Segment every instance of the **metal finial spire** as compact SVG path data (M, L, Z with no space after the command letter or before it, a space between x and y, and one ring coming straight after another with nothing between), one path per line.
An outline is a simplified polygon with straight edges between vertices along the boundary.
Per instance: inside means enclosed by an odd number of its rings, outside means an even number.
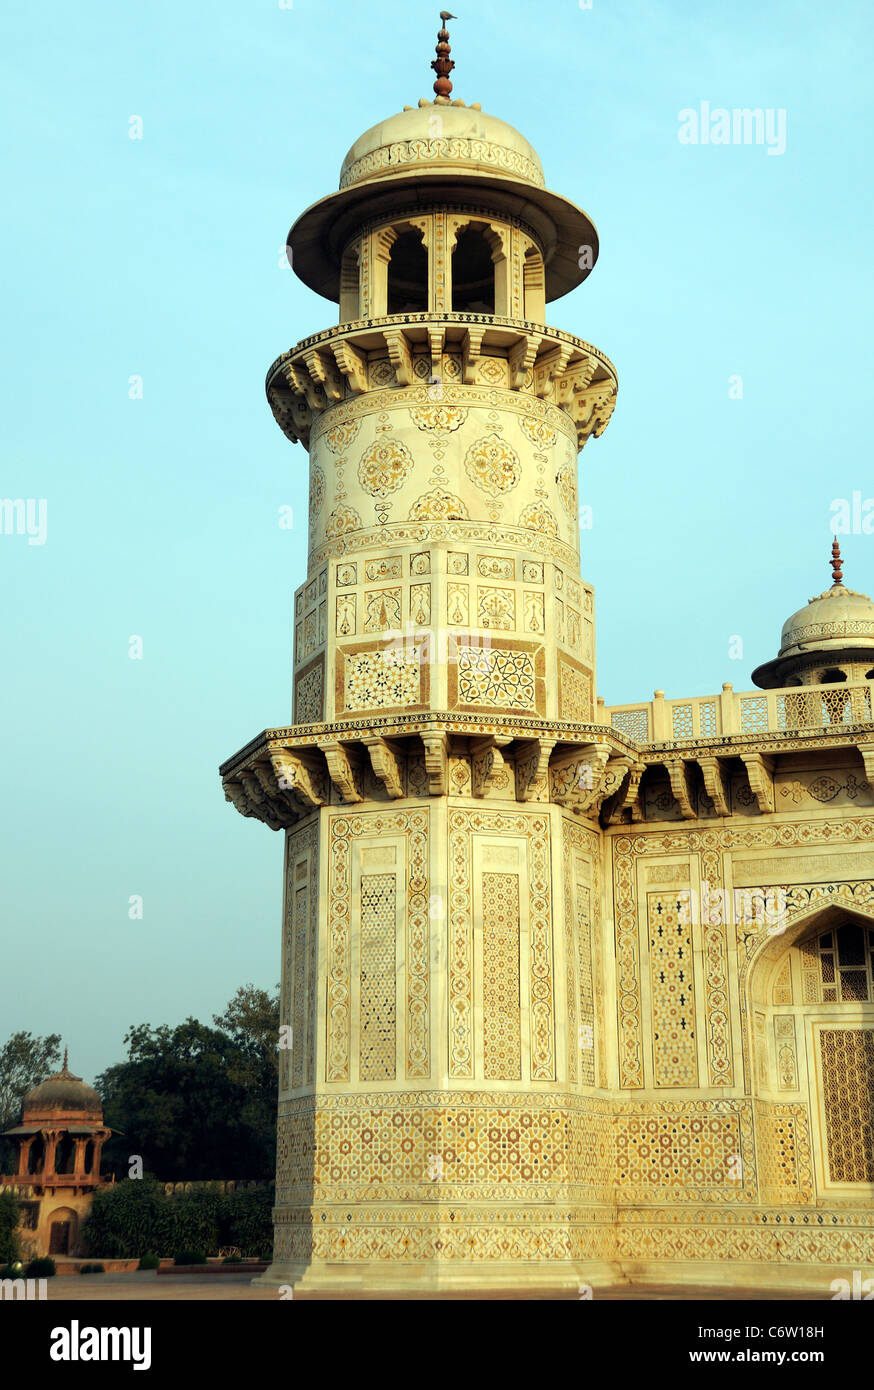
M65 1047L64 1056L63 1066L63 1070L66 1071L68 1067L68 1049L69 1048Z
M837 587L842 585L842 559L839 545L836 535L833 539L831 564L833 576L833 582L832 587Z
M449 35L446 25L446 21L457 18L447 11L440 11L442 26L438 33L438 41L436 47L437 58L430 65L437 75L437 79L434 83L434 92L439 97L448 98L453 88L449 75L455 65L454 61L449 57L450 52Z

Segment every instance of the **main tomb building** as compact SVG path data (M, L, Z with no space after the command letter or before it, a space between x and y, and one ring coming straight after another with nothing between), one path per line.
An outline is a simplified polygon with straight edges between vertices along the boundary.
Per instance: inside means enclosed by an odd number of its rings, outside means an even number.
M342 166L339 190L307 209L289 232L289 260L304 283L339 306L339 323L282 354L268 371L267 396L280 429L309 452L309 569L294 599L293 724L268 730L221 767L226 796L240 812L284 833L286 845L281 1020L293 1045L281 1051L274 1262L266 1279L316 1289L596 1288L628 1281L815 1284L874 1259L874 603L844 585L836 552L831 586L786 622L778 657L755 671L756 691L604 708L596 693L593 586L581 573L576 454L607 428L616 399L617 371L599 348L546 323L546 305L580 284L597 260L597 233L584 211L547 188L538 155L511 125L451 97L448 33L439 33L434 99L390 117L356 140Z

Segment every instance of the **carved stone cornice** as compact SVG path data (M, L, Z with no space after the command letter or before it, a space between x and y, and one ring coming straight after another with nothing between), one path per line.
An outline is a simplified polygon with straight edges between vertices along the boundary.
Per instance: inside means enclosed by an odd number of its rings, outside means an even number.
M582 814L595 814L605 799L617 793L633 759L603 726L538 726L532 731L504 725L479 725L474 721L453 722L449 715L395 721L390 734L375 729L376 720L359 729L335 725L330 738L323 726L301 726L265 732L221 768L226 797L242 815L259 819L274 829L286 828L332 800L352 804L374 798L373 786L363 776L369 763L385 797L398 801L408 794L408 758L421 758L424 749L429 795L440 796L451 791L448 773L450 744L471 758L473 795L480 798L496 792L508 800L560 803ZM559 740L563 750L561 768L574 767L560 782L551 777L550 759ZM300 736L316 727L319 732L304 744Z
M616 371L609 359L591 345L563 331L517 319L474 313L416 313L368 319L342 324L308 338L277 359L268 370L266 388L273 415L287 437L308 447L313 420L335 402L369 392L368 360L387 355L394 369L398 389L428 382L445 353L459 353L462 361L461 380L464 385L475 385L478 365L483 354L508 360L509 388L549 399L569 415L576 428L579 449L590 436L603 434L612 413L617 391Z
M406 758L424 755L430 796L446 795L450 788L448 773L450 741L474 758L475 795L484 795L499 783L501 794L520 801L552 801L582 814L599 814L604 827L647 819L640 795L641 777L647 767L664 767L684 820L696 818L694 790L698 766L717 815L732 816L728 792L730 759L742 762L760 813L774 812L775 752L738 747L729 740L691 747L684 758L675 747L666 755L650 749L635 757L635 744L608 726L511 715L482 719L451 710L361 717L332 723L291 726L266 730L221 767L226 798L244 816L260 819L274 829L284 828L331 800L331 782L345 803L369 797L360 774L371 765L385 795L399 800L407 783ZM857 749L874 785L874 742L869 731L861 741L842 733L813 743L814 750L826 763L832 750Z
M777 755L785 752L806 751L819 748L832 749L852 749L874 740L874 722L834 726L816 726L806 730L762 730L753 734L729 734L703 739L686 738L668 741L662 740L633 745L646 765L665 765L667 756L689 756L698 760L702 756L742 758L747 753Z

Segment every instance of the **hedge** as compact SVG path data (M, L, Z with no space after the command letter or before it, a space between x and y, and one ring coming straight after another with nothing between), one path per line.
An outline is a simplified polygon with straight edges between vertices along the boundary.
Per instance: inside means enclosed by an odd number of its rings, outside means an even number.
M218 1187L204 1184L189 1191L166 1195L161 1184L152 1178L126 1180L96 1192L83 1232L89 1253L106 1258L138 1258L150 1251L170 1259L187 1250L203 1250L208 1255L217 1255L220 1246L236 1245L246 1254L262 1254L272 1251L272 1209L274 1200L273 1185L225 1193Z
M8 1191L0 1191L0 1265L4 1265L17 1259L20 1254L16 1230L19 1219L19 1205L13 1194Z

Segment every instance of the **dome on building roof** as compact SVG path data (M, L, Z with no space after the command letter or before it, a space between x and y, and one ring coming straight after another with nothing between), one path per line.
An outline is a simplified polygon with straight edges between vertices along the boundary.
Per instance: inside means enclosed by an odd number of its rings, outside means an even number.
M544 173L538 156L527 140L507 122L483 112L477 104L470 106L438 100L407 108L375 125L359 137L345 157L340 174L340 189L400 173L423 171L456 174L468 173L502 174L539 188L545 188Z
M806 606L791 615L783 625L779 656L783 657L817 650L827 652L836 648L859 647L874 647L874 603L869 596L850 589L841 583L835 585L809 600Z
M757 668L752 678L761 688L772 688L789 682L788 678L804 670L857 663L874 665L874 603L869 596L849 588L843 583L840 550L836 538L832 548L833 584L791 615L782 626L780 648L777 657Z
M102 1115L102 1104L99 1093L68 1070L66 1051L61 1072L52 1075L26 1094L22 1103L22 1110L25 1118L47 1111L63 1111L76 1110Z

